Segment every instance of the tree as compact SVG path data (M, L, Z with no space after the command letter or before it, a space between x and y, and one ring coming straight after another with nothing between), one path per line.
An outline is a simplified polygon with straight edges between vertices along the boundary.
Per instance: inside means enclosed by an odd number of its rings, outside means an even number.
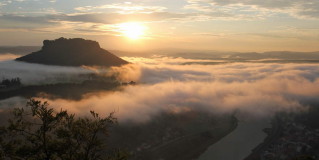
M10 87L21 86L21 80L18 76L17 78L7 79L3 79L0 83L0 85L5 85L6 87Z
M123 160L127 159L128 155L127 153L120 150L110 150L110 147L106 146L106 139L109 133L109 127L117 122L117 120L114 116L114 113L110 113L110 115L102 119L98 114L93 111L90 111L91 117L80 117L76 118L74 114L70 114L66 111L61 110L57 113L54 109L47 107L50 105L46 102L42 102L31 98L27 103L26 107L22 108L15 108L13 111L13 118L9 120L9 124L0 128L1 137L0 138L0 154L1 158L31 160L80 160Z

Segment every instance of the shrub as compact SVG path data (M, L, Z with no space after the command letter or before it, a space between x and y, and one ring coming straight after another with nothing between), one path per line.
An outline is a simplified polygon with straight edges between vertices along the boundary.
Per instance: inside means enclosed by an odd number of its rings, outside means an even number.
M90 111L90 117L80 117L76 118L74 114L70 114L64 110L57 112L50 108L48 103L39 101L31 98L27 103L26 107L22 108L15 108L13 111L13 118L9 120L9 124L0 128L0 142L1 146L0 151L0 156L4 159L17 159L40 160L103 160L123 160L127 159L128 155L126 152L116 149L112 151L109 146L106 146L106 139L109 133L109 127L117 123L117 119L114 117L114 113L110 113L108 117L102 118L98 114L93 111Z

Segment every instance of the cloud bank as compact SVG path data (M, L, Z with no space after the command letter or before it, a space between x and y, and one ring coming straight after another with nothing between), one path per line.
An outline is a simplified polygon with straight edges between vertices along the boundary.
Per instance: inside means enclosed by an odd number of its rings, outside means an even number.
M224 7L224 10L231 9L240 8L247 11L269 12L278 13L287 13L293 16L300 18L307 18L318 19L319 15L319 2L316 0L310 0L306 1L302 0L270 0L266 1L262 0L188 0L189 6L188 4L185 8L197 10L199 11L210 12L214 9L215 6L219 6Z
M0 55L0 81L2 77L3 78L7 79L19 77L24 85L30 85L49 84L63 82L79 82L83 81L87 77L80 75L95 73L95 71L88 68L80 67L73 67L55 66L36 64L14 61L9 59L15 58L15 56L10 54L8 55ZM5 61L1 61L2 58Z
M104 115L114 111L119 120L124 122L127 121L144 122L152 119L153 116L163 112L168 112L179 113L192 110L208 112L214 114L238 114L256 118L271 116L279 112L301 112L306 111L309 106L314 103L319 104L317 97L319 96L319 64L313 64L245 63L230 63L214 65L182 65L186 62L192 61L191 59L163 57L148 58L130 57L125 57L125 59L136 63L120 67L115 67L107 73L110 74L115 74L123 81L137 81L139 85L129 86L125 86L121 89L117 91L101 92L85 95L83 99L79 101L63 99L41 99L49 102L53 106L58 109L62 108L74 113L81 115L88 113L89 110L93 110ZM17 106L16 99L6 101L1 108L8 108L11 106ZM63 68L66 74L82 71L77 68ZM57 67L55 71L60 71L62 68ZM210 61L197 59L193 61ZM85 69L81 72L87 72Z
M0 54L0 62L3 61L12 60L21 56L19 55L8 53L4 53L6 54Z
M319 97L319 68L318 64L305 64L239 63L233 63L218 65L180 65L188 59L177 58L176 60L165 57L138 61L135 57L136 66L131 65L120 68L115 68L113 72L115 72L128 81L133 79L139 82L140 85L124 87L123 90L114 92L105 92L84 96L85 98L79 101L71 101L62 99L54 100L45 99L55 106L66 108L71 111L80 114L85 110L94 110L100 113L105 114L115 111L121 121L136 121L141 122L149 120L155 115L162 112L172 112L176 113L193 110L209 112L213 114L229 114L236 113L251 117L260 117L271 116L279 112L299 112L306 111L311 103L319 103L316 97ZM163 59L170 59L165 62Z

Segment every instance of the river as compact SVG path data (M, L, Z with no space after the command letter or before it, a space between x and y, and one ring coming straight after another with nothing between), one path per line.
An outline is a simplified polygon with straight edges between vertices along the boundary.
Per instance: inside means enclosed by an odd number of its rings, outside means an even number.
M265 128L271 128L270 119L261 119L257 120L256 119L252 120L239 120L237 128L232 132L222 139L208 148L197 160L242 160L247 157L256 146L263 142L267 135L262 130Z

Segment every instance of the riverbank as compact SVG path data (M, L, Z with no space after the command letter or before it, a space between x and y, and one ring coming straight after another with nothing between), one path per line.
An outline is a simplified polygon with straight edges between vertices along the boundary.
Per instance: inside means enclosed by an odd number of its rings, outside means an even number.
M315 127L315 128L306 125L300 121L296 117L301 116L294 114L286 114L282 113L276 117L273 121L272 128L265 130L268 134L268 136L263 143L254 149L252 154L248 156L245 160L252 160L275 159L282 159L286 160L297 159L306 159L313 160L318 159L319 155L319 129ZM302 118L308 118L307 116ZM304 115L308 115L307 113Z
M163 121L162 118L155 118L153 122L145 126L137 126L131 125L128 127L119 125L119 129L113 131L113 136L118 136L109 138L114 141L110 143L122 147L127 148L133 155L130 160L148 160L152 159L163 160L192 160L197 159L200 155L206 151L208 147L219 141L237 128L237 119L230 115L225 115L221 117L215 117L212 115L205 113L196 113L182 113L185 115L175 115L168 120ZM124 140L122 134L126 134L125 138ZM122 127L126 128L124 131ZM138 134L138 137L134 136Z
M236 122L232 123L228 125L221 126L217 128L205 131L200 132L196 134L186 136L170 142L156 148L151 151L151 154L155 155L159 155L155 157L161 157L162 159L169 160L191 160L196 159L203 153L207 150L207 148L214 144L223 138L236 129L238 123Z
M219 141L208 148L197 160L220 160L218 159L227 160L242 160L250 154L252 149L254 148L264 140L267 135L262 130L270 126L269 119L249 119L241 118L238 122L238 126L235 130Z
M271 128L264 129L264 132L267 133L267 136L263 142L264 143L259 144L256 148L253 149L251 154L243 160L259 160L260 158L261 153L267 149L273 142L279 138L282 132L282 125L279 119L278 118L274 118L271 123Z

